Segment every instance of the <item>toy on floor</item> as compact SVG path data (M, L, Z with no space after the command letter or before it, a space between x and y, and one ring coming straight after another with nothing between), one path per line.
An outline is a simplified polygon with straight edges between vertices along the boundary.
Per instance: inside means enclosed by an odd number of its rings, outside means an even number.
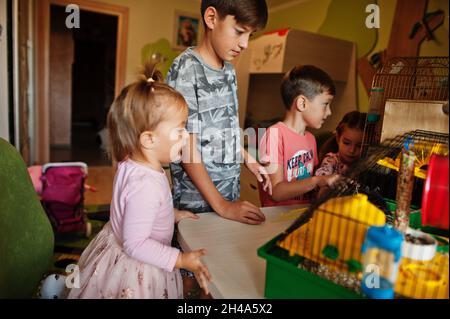
M66 276L57 274L53 274L46 277L43 281L40 290L40 299L60 299L65 297L64 293L66 285Z
M84 208L84 193L85 189L84 185L88 172L86 164L81 162L72 162L68 163L50 163L43 166L41 179L42 183L41 202L52 224L54 231L58 234L83 231L88 238L92 231L92 225L87 220Z

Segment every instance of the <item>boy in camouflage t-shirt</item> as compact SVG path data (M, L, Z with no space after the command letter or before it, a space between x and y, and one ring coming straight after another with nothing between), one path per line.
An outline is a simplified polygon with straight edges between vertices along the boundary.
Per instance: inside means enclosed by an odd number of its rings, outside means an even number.
M259 208L248 202L239 200L240 194L240 165L242 157L249 170L264 184L264 189L271 189L270 181L261 165L254 160L241 146L238 113L237 86L235 71L230 61L237 57L241 51L247 48L250 35L256 30L265 26L267 19L267 7L264 0L225 1L202 0L201 10L205 28L205 34L198 47L189 48L176 58L171 67L167 76L167 83L182 93L188 103L189 115L186 127L190 135L190 142L183 155L183 162L171 164L171 170L174 188L174 206L181 210L189 210L195 213L215 211L222 217L250 224L259 224L266 219Z

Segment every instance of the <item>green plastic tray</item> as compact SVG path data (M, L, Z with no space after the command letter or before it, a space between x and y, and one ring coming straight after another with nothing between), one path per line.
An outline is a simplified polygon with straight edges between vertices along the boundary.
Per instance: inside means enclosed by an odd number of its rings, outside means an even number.
M288 299L300 298L309 299L358 299L365 297L308 271L297 267L304 258L299 256L290 256L287 251L277 246L276 243L282 235L278 235L257 250L258 255L266 260L266 272L265 297L275 299L279 298ZM413 211L410 216L410 227L416 229L420 229L425 232L440 235L443 231L429 227L422 227L421 220L421 212L414 207L410 207ZM395 211L396 205L394 201L386 200L389 210Z
M258 255L266 260L266 272L265 297L275 299L281 298L286 299L302 298L307 299L355 299L362 298L362 296L350 290L312 273L297 267L297 266L304 258L297 256L290 257L286 250L278 247L275 243L281 236L277 236L257 250Z

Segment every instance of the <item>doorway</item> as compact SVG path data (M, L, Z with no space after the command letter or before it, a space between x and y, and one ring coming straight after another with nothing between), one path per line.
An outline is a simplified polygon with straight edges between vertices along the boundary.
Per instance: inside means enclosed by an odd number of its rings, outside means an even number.
M118 17L95 12L80 10L80 20L83 24L81 28L68 29L65 25L67 14L63 6L51 5L50 10L50 110L50 162L73 161L81 161L86 163L90 166L103 166L111 164L106 152L105 130L107 113L114 98L115 82L116 56Z
M84 161L90 166L111 165L102 144L105 139L101 132L105 125L106 115L113 100L125 83L128 18L128 8L89 0L42 0L36 3L36 108L40 111L36 114L35 123L36 142L35 147L37 165L53 161ZM65 24L69 14L68 5L75 6L79 9L80 27L71 29Z

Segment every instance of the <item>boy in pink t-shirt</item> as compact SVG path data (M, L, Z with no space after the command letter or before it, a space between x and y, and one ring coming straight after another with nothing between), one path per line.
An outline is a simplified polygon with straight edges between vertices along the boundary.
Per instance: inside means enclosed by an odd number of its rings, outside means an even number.
M312 192L319 187L332 185L337 179L339 175L323 176L314 176L314 167L318 165L318 158L316 142L314 136L305 129L309 127L319 129L327 117L331 115L330 104L335 94L335 86L329 75L317 67L307 65L295 67L284 76L281 86L281 92L284 104L287 110L284 120L268 128L260 143L260 162L266 165L272 184L272 196L262 191L261 206L275 206L301 204L309 203Z

